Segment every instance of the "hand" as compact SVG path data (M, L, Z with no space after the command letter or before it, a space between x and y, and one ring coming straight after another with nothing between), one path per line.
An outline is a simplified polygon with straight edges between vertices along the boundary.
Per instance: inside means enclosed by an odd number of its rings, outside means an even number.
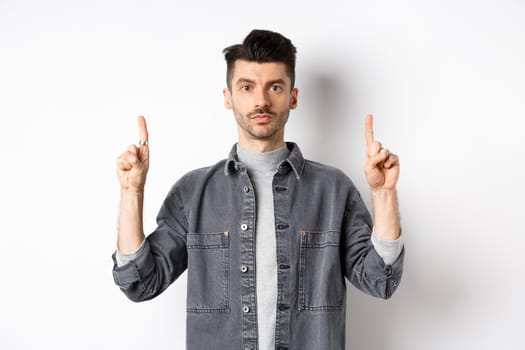
M130 145L125 152L120 155L117 160L117 175L123 190L133 190L139 192L143 192L149 165L149 149L147 145L139 145L139 148L135 145ZM148 141L148 133L145 118L139 115L138 120L140 140L143 141Z
M381 190L394 190L399 176L400 168L399 159L397 155L389 152L387 149L383 148L380 142L374 140L373 127L373 117L370 113L366 119L366 127L367 157L365 168L365 174L372 191Z

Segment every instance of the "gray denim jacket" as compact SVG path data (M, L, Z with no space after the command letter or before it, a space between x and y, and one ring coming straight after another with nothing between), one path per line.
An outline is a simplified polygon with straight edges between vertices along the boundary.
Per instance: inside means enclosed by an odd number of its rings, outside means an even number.
M157 218L158 227L145 241L143 253L126 265L118 267L113 254L114 265L113 272L115 282L132 301L142 301L150 299L160 294L187 269L187 350L234 349L238 350L257 349L257 322L255 272L255 203L254 190L244 165L238 161L235 145L229 157L213 166L195 170L185 175L173 186L163 204ZM404 249L394 264L386 266L371 244L372 220L357 190L349 178L338 169L304 159L297 144L288 142L290 157L281 163L273 179L273 185L278 267L278 301L275 338L276 349L319 350L337 350L345 348L345 328L346 290L344 276L361 291L380 298L389 298L398 286L402 272Z

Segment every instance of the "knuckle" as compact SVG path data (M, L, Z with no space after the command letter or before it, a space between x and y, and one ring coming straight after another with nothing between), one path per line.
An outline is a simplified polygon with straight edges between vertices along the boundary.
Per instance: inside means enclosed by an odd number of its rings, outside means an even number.
M136 157L133 153L129 152L127 152L126 155L126 159L128 162L132 162L132 163L136 161Z
M122 154L118 156L116 160L118 164L119 163L123 163L126 159L126 153L122 153Z

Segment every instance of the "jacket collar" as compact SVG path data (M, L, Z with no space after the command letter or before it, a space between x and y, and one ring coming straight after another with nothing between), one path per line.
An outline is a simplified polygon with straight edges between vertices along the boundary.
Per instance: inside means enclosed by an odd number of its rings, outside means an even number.
M289 171L290 167L293 171L297 179L300 179L304 168L305 161L301 152L297 144L292 142L286 142L286 145L290 151L289 157L283 161L280 165L278 169L279 172ZM230 152L224 168L225 175L231 175L235 171L243 171L247 168L239 161L236 149L236 144L234 144Z

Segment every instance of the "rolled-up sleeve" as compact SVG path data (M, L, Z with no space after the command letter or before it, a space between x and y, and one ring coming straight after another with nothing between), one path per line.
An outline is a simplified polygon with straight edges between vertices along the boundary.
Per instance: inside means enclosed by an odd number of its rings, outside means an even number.
M117 251L113 255L113 275L115 283L126 295L130 300L137 301L148 300L160 294L187 269L186 235L187 223L183 205L178 193L176 184L165 199L157 217L157 227L153 233L146 237L142 247L132 259L120 266L117 261Z
M131 286L144 280L155 268L155 262L152 256L150 246L147 239L145 240L142 246L141 252L135 256L132 260L121 266L118 265L117 256L118 252L115 252L112 257L114 264L113 274L115 283L122 289L126 290Z
M375 248L371 238L373 225L371 216L360 196L356 190L349 198L345 212L345 218L343 227L344 237L344 263L345 275L354 286L364 292L370 295L386 299L390 298L399 284L402 275L404 252L404 248L402 245L397 257L391 264L386 264Z
M146 240L144 239L140 246L134 251L130 253L123 253L121 252L117 249L114 255L116 263L119 267L121 267L136 259L139 255L143 254L145 244Z
M403 237L401 234L396 240L389 240L380 238L375 231L372 233L371 240L373 245L375 249L382 258L386 265L390 265L394 263L397 259L401 253L404 246Z

